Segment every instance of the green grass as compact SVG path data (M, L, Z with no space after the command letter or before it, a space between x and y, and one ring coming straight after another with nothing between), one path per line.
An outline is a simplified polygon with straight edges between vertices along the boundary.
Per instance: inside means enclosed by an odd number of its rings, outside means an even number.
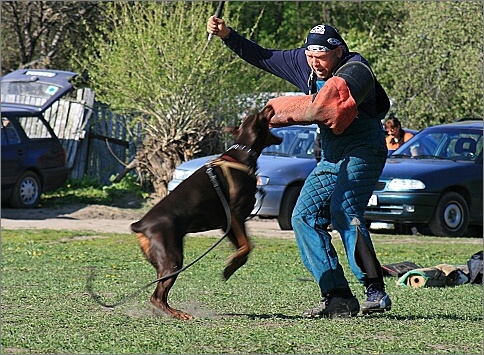
M232 353L287 354L292 353L317 354L479 354L483 353L482 302L482 287L468 284L454 287L412 289L396 285L397 278L386 278L388 292L392 297L394 308L385 314L335 320L311 320L300 317L303 311L319 302L318 289L301 263L294 240L271 239L254 236L252 240L256 246L248 262L227 282L222 281L221 272L232 250L225 241L199 262L180 275L171 293L171 305L194 314L195 320L182 321L162 316L151 308L148 299L155 286L150 286L122 305L111 310L102 307L93 301L86 291L86 281L91 267L97 272L93 287L106 303L114 303L156 278L153 268L144 259L133 235L37 230L2 230L2 316L1 337L2 353L157 354L213 354ZM433 266L443 263L464 265L471 255L482 249L482 240L470 238L444 238L391 235L374 235L374 241L380 260L383 264L409 260L423 266ZM185 259L188 264L210 247L220 235L215 231L212 237L187 236L185 240ZM365 292L348 269L340 238L335 238L334 242L354 292L362 300Z
M73 180L69 179L65 186L55 190L44 193L43 192L39 207L57 208L74 204L99 204L117 207L141 208L150 202L149 198L150 194L147 190L142 188L136 180L135 176L128 174L118 183L113 182L116 176L111 176L109 185L104 186L97 182L96 179L88 178Z

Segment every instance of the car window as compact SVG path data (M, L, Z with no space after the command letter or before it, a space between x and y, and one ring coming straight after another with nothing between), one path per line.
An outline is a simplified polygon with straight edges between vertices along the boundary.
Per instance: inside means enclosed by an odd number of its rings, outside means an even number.
M476 155L478 156L482 155L483 149L483 136L481 135L478 140L478 141L476 145Z
M287 127L283 128L276 128L272 130L272 133L284 139L280 145L273 145L265 148L262 153L266 155L274 155L291 157L314 158L314 142L316 138L316 129L310 128L302 128Z
M46 126L42 120L37 117L18 117L18 121L24 131L26 135L29 139L50 139L53 137L51 133Z
M13 144L17 144L21 141L16 130L14 126L10 122L8 118L2 116L1 120L2 124L1 129L1 143L2 145Z
M414 157L430 157L442 159L461 160L476 160L482 153L482 132L478 131L468 130L459 131L452 130L448 131L436 131L422 132L413 139L405 144L393 154L397 154Z
M16 103L37 106L41 106L59 90L59 87L51 84L29 81L27 82L2 82L1 87L1 102L6 103Z
M448 157L452 158L456 158L466 160L473 160L477 155L477 141L479 138L474 135L468 134L464 134L460 135L454 136L449 137L448 143L445 149L445 153Z

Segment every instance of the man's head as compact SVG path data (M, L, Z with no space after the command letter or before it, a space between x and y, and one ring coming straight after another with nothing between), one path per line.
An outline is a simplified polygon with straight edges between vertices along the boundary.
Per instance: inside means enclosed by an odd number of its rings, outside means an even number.
M318 78L327 79L331 76L333 69L339 64L341 60L348 51L347 45L335 28L329 25L323 24L312 28L305 40L306 55L308 63Z

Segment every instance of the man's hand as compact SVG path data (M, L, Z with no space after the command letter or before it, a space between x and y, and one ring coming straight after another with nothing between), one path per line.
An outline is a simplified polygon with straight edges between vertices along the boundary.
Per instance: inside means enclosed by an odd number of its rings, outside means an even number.
M266 105L269 105L273 107L275 113L270 120L270 127L278 127L296 124L309 124L313 123L304 120L304 114L312 99L311 95L300 95L296 96L283 96L270 99Z
M212 16L208 19L207 24L207 31L208 33L219 37L223 39L227 38L229 35L231 30L227 27L224 20L220 18L214 17L216 16Z

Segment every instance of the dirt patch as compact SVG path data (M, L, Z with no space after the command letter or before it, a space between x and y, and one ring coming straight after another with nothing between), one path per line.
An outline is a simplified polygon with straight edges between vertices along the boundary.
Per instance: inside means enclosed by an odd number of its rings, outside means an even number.
M82 208L74 212L69 214L73 218L86 220L89 219L100 219L123 220L130 220L132 219L137 220L141 218L146 212L146 210L130 209L121 208L98 205L90 205Z
M2 219L12 219L37 220L55 218L70 218L83 220L102 219L110 219L114 220L125 219L140 219L148 209L136 209L113 207L102 205L85 205L79 204L77 205L72 205L55 208L18 209L2 208L1 213Z
M131 233L130 228L130 224L142 218L144 215L156 201L142 208L124 208L101 205L73 205L54 208L18 209L2 208L1 213L1 227L7 229L47 229L103 232L114 233ZM249 236L253 235L280 238L294 238L294 231L281 231L276 219L261 219L256 217L247 221L246 226ZM205 235L222 235L222 230L218 231L210 231L196 234Z

